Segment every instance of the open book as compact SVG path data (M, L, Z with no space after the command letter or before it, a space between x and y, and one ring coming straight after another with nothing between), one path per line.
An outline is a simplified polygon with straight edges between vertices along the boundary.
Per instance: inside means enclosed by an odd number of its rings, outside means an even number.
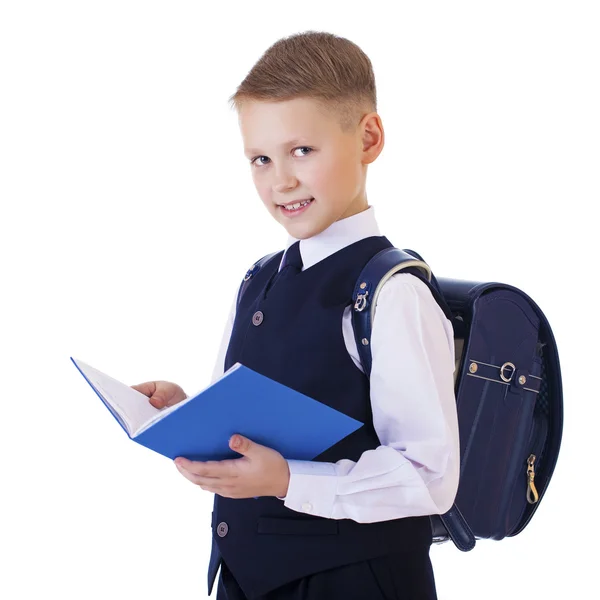
M234 365L210 386L175 405L161 409L152 406L147 396L77 359L71 358L73 363L129 436L134 441L172 459L182 456L191 460L204 461L240 457L227 445L231 436L237 432L258 443L277 450L287 459L311 460L360 427L362 423L328 406L264 376L238 363Z

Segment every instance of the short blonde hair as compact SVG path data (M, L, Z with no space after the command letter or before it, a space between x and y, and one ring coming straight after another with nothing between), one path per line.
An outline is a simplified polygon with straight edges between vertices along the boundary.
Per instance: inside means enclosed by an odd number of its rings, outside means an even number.
M343 132L348 133L355 130L362 117L369 112L377 110L375 79L371 61L359 46L347 39L330 33L311 30L282 38L269 47L255 64L229 100L237 112L245 101L282 101L298 98L312 98L324 113L337 119Z

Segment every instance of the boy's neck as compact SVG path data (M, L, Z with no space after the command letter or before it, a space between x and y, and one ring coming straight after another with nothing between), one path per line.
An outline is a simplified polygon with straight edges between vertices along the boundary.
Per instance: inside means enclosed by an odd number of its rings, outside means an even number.
M336 221L323 231L313 236L301 240L288 235L286 249L294 243L300 241L300 250L305 269L334 253L349 245L367 237L377 236L381 235L375 216L374 207L369 205L366 209L349 217Z

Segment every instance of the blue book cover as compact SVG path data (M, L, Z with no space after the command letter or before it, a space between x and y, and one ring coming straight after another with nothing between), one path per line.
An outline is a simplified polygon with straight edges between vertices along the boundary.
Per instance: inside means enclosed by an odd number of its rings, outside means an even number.
M207 388L171 407L156 410L150 403L146 395L76 359L70 357L75 366L113 415L132 440L156 452L172 459L182 456L191 460L221 460L241 456L229 448L229 438L237 432L258 443L277 450L287 459L311 460L362 426L362 423L320 402L237 363L220 378Z

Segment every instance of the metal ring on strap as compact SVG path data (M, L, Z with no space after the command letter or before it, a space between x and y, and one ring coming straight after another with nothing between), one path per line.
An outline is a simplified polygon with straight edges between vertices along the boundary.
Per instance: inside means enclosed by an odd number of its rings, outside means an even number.
M505 362L500 368L500 376L502 380L506 382L510 382L513 376L516 371L516 368L514 364L510 362ZM509 377L507 378L504 374L504 370L508 367L512 367L512 372L511 372Z

